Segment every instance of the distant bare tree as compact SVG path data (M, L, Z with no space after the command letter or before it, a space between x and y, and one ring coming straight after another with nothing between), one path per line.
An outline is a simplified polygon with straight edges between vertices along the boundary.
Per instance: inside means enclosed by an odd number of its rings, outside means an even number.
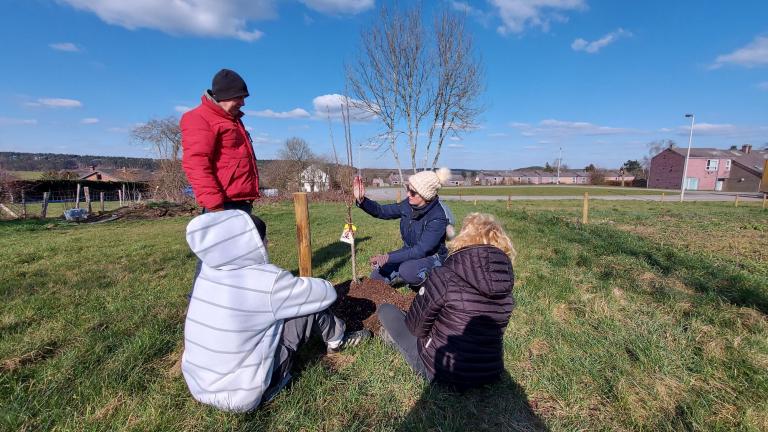
M131 137L135 142L150 145L154 155L159 161L159 170L156 177L150 184L153 197L156 199L174 202L180 202L186 199L183 192L188 183L181 165L181 132L177 117L168 117L163 119L151 119L146 123L135 127L131 132Z
M446 10L439 13L432 27L425 28L420 7L400 8L383 5L379 11L379 16L370 27L363 30L360 37L360 50L354 62L347 66L347 78L357 107L370 113L383 123L385 130L382 136L392 154L402 178L402 172L398 147L398 138L404 135L407 140L411 167L415 173L422 159L421 168L429 168L431 151L434 151L430 167L436 167L446 137L460 134L472 128L482 110L477 102L482 90L481 63L475 55L471 39L465 29L463 17ZM422 148L418 140L423 133L426 137L426 143Z
M279 158L286 162L285 167L292 180L288 186L296 190L301 190L302 182L301 176L304 171L318 159L310 148L308 144L304 139L296 137L291 137L284 142L283 146L279 151ZM291 187L295 184L295 188Z

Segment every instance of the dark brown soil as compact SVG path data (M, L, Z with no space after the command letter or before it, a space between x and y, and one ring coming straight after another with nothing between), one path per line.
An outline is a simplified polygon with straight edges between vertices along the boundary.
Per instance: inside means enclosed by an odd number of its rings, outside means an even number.
M383 282L365 278L361 282L353 284L349 280L335 286L338 296L338 300L331 308L334 314L346 322L348 331L353 331L365 328L376 334L380 328L380 324L375 313L378 306L384 303L390 303L402 310L407 311L415 295L411 292L404 294Z

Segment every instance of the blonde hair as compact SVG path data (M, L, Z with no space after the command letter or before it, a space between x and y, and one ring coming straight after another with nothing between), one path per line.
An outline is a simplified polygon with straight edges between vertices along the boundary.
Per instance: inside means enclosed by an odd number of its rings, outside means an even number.
M474 212L467 215L462 222L462 228L458 235L452 240L447 243L448 248L451 253L468 246L477 245L489 245L497 247L507 254L513 263L517 253L511 240L500 224L493 215Z

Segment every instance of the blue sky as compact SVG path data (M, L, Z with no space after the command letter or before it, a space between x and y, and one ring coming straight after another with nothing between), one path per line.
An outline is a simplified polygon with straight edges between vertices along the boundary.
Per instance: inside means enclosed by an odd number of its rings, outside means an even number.
M374 20L381 0L184 0L5 0L0 8L0 39L4 50L0 62L0 151L46 152L105 155L152 156L142 145L130 142L129 129L151 118L174 116L198 104L214 73L222 67L235 69L246 79L251 95L247 100L245 122L254 138L257 158L275 158L283 140L294 135L306 139L317 154L330 154L328 121L315 110L339 100L333 96L344 91L343 65L356 53L360 32ZM484 64L486 90L481 99L486 108L475 130L446 142L440 165L456 168L506 169L554 161L562 147L564 163L576 168L592 163L608 168L647 155L649 142L667 138L686 146L689 126L683 114L695 112L694 147L726 147L748 143L758 146L768 143L768 2L761 0L741 1L478 0L440 2L444 6L467 14L468 26ZM374 122L353 123L353 139L358 147L382 129ZM362 166L394 167L391 156L367 149L361 151ZM341 123L333 122L337 144L342 135ZM424 2L429 10L439 2Z

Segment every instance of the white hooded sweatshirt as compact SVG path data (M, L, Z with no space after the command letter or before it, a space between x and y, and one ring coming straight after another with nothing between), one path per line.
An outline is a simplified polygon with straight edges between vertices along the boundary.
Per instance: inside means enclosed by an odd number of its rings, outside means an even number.
M239 210L229 210L199 215L187 225L186 239L190 247L203 263L201 271L196 280L185 323L185 348L182 359L183 374L194 399L227 411L247 411L258 407L265 389L269 386L275 353L282 334L284 320L324 310L336 300L336 293L330 282L315 278L298 277L269 263L267 251L249 215Z

